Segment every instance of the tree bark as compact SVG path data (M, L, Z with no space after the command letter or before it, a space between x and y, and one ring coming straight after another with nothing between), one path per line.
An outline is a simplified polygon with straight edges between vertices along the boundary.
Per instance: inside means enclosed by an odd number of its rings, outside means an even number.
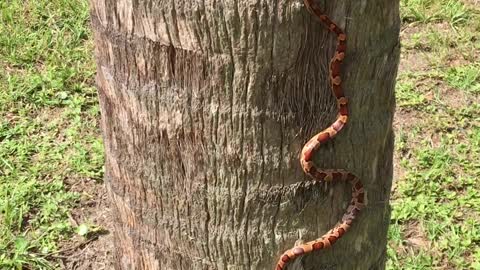
M303 145L310 137L330 124L336 113L335 102L329 87L327 66L335 48L335 36L327 31L306 9L301 0L135 0L92 0L91 18L95 34L98 85L106 156L105 179L115 216L115 269L273 269L279 255L300 239L312 240L330 229L342 215L350 198L350 187L343 184L313 183L301 170L298 159ZM384 269L387 230L390 216L388 203L392 178L394 88L399 56L399 0L324 1L325 13L345 31L348 37L348 47L342 71L346 95L350 101L350 121L340 135L319 150L314 160L320 167L346 169L359 176L366 187L367 205L348 233L332 247L297 259L288 269Z

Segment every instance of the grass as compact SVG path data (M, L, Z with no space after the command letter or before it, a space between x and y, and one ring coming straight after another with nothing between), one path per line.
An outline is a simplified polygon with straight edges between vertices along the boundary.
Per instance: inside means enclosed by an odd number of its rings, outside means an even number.
M103 153L97 125L99 114L93 80L94 68L86 1L75 0L32 1L9 0L0 2L0 106L0 269L48 269L57 267L54 253L59 250L61 242L72 237L77 228L69 221L70 213L82 194L71 189L71 185L80 179L94 181L102 177Z
M401 177L396 178L392 199L393 208L389 238L387 268L392 269L480 269L480 182L480 166L477 161L480 154L480 67L479 63L480 47L477 43L480 33L480 9L466 1L454 0L402 0L401 5L403 28L402 34L403 52L403 61L397 83L397 134L396 157ZM423 63L415 67L415 62Z
M401 3L403 21L408 22L418 22L422 23L441 22L447 22L452 26L456 26L465 25L472 17L471 9L466 6L464 2L457 0L403 0Z
M466 91L473 95L480 94L480 63L472 63L467 65L463 66L449 68L445 75L445 79L449 86L461 90Z
M87 2L82 0L23 1L18 0L0 1L0 136L0 269L59 269L56 255L62 248L62 243L77 234L85 235L89 225L72 223L69 217L82 196L82 191L72 188L80 181L101 181L103 160L102 145L97 125L99 113L93 79L92 41L88 23ZM402 63L397 85L396 161L400 172L396 178L392 198L393 208L388 247L388 269L480 269L480 182L480 166L477 160L480 154L480 11L472 0L401 0L402 25Z

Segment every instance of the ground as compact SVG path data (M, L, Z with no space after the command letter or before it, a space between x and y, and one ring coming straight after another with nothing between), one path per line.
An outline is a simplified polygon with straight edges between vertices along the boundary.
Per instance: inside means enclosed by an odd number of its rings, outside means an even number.
M0 269L110 269L112 238L109 232L111 219L103 186L103 147L98 125L99 112L94 84L94 66L86 0L66 0L38 1L8 0L0 2L0 115ZM395 172L391 203L393 207L388 246L388 269L480 269L480 166L477 159L480 155L480 2L476 0L401 0L402 32L402 54L396 91L397 107L394 125L396 133Z

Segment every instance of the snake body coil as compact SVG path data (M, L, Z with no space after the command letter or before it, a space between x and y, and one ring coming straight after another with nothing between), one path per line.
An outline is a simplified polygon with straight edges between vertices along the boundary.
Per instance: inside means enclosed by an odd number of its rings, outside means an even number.
M339 27L326 16L312 0L303 0L306 6L329 30L337 35L337 44L335 53L330 63L330 81L333 94L337 101L338 113L336 121L327 128L314 136L304 146L301 153L300 161L303 171L315 180L331 182L340 180L349 182L352 186L352 199L341 220L335 227L317 239L295 247L284 252L277 263L275 270L283 270L289 262L302 255L318 250L330 247L332 245L347 232L360 211L364 205L364 189L360 179L348 171L329 169L325 170L317 168L312 160L313 155L319 147L335 137L343 128L347 122L348 118L348 101L342 90L340 72L342 62L345 57L346 47L346 35L343 30Z

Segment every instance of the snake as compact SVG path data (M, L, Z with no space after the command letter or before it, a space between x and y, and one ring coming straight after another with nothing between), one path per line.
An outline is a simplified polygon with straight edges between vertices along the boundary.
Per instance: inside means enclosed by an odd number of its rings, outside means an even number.
M304 0L304 4L308 11L317 17L324 26L337 37L337 43L334 55L331 59L329 69L329 77L330 85L333 95L336 99L338 113L335 122L328 127L311 138L304 146L301 152L300 159L300 163L302 168L305 173L316 181L332 182L337 181L343 181L351 184L352 190L352 198L344 214L339 222L330 230L319 238L293 247L282 254L276 265L275 270L281 270L285 269L287 265L300 256L319 250L329 248L343 236L351 227L353 222L357 217L360 211L365 205L365 193L363 184L357 176L345 170L337 169L320 169L314 164L313 159L315 153L321 145L326 143L333 139L345 126L349 117L348 106L348 99L346 98L342 89L341 66L346 54L346 43L347 37L344 31L331 20L314 2L314 0Z

